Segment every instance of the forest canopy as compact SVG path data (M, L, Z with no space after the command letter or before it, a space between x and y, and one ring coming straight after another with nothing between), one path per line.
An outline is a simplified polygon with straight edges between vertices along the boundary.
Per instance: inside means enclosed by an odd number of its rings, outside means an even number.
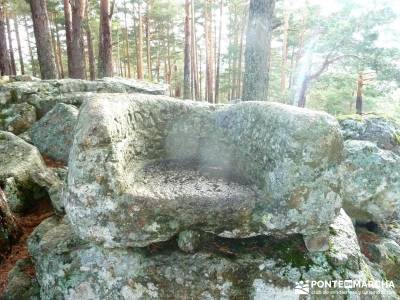
M400 42L397 33L400 23L400 4L395 0L332 0L328 1L306 0L301 1L287 0L179 0L102 0L46 1L2 0L0 18L2 36L3 60L8 57L8 66L2 68L2 75L30 74L44 79L68 77L86 79L108 76L143 79L154 82L169 84L171 97L221 103L239 100L268 100L326 111L335 115L357 113L379 112L393 116L400 113ZM34 20L32 11L42 2L47 4L47 12L48 26ZM264 51L265 55L258 56L258 50ZM247 74L246 66L251 74ZM251 94L246 94L246 88Z

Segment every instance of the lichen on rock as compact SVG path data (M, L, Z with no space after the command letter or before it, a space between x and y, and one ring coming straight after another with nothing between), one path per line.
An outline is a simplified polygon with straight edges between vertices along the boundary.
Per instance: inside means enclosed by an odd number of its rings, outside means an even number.
M367 141L349 140L345 142L345 159L340 168L340 175L342 182L343 205L347 213L355 220L366 222L372 221L378 223L389 223L400 216L400 157L393 152L381 149L374 143Z
M296 297L294 289L298 281L327 280L384 280L379 273L374 271L366 261L360 250L351 220L342 210L331 226L330 249L324 253L311 253L306 250L302 239L294 236L289 238L256 237L248 239L233 240L218 237L210 243L205 243L193 254L184 253L171 244L161 244L156 247L111 249L83 241L77 237L66 219L60 220L53 217L43 222L30 237L28 245L35 264L41 289L41 299L208 299L268 299L273 295L291 297ZM395 291L388 289L377 295L375 299L396 299ZM360 294L368 289L359 288Z
M78 110L75 106L59 103L41 119L32 126L28 132L28 134L33 145L37 147L41 153L55 160L67 163L75 132L75 127L78 115Z
M64 200L69 219L81 238L106 244L113 247L140 246L167 240L179 232L190 228L214 233L224 237L241 238L264 234L299 234L310 235L320 232L324 233L339 211L341 203L334 167L341 161L343 144L336 120L328 115L273 103L251 102L232 105L210 105L196 102L182 101L167 97L136 94L119 96L102 94L86 101L80 111L73 148L70 154L68 182L68 198Z

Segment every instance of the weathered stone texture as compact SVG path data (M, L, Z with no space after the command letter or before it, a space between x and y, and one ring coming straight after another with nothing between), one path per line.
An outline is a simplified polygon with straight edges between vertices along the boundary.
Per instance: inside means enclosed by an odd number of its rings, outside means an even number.
M55 160L64 162L66 164L68 161L69 154L75 133L75 128L78 115L78 110L75 106L59 103L41 119L33 125L28 134L33 145L37 147L41 153Z
M340 175L342 182L343 205L346 211L353 219L364 222L389 223L391 220L400 218L400 157L393 152L378 148L375 143L364 141L349 140L345 142L345 159L340 168Z
M341 204L334 168L342 159L342 140L336 121L329 115L272 103L250 102L234 105L222 105L216 106L194 102L177 100L161 96L139 95L103 95L88 100L81 109L73 148L71 152L68 185L68 198L65 202L67 213L74 227L82 238L105 243L110 246L145 246L151 243L167 240L180 231L191 228L212 232L224 237L240 238L264 234L298 234L311 235L327 228L339 211Z
M30 252L34 260L41 289L41 299L208 299L270 299L274 296L278 299L292 299L296 296L294 289L296 282L310 280L383 280L382 276L367 264L360 251L351 221L342 210L331 227L330 247L327 252L312 254L306 251L301 238L294 236L284 239L261 237L244 240L221 239L205 245L194 254L184 253L171 243L157 245L153 248L131 248L109 249L80 240L66 220L60 222L53 217L45 221L34 231L28 242ZM372 299L397 299L394 291L386 288L385 295L378 294ZM206 248L216 243L221 246L214 249ZM316 296L312 299L327 299Z

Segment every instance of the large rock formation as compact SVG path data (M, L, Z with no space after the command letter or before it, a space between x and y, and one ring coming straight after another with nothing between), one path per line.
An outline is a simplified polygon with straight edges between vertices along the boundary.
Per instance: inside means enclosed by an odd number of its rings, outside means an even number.
M162 96L136 95L102 95L88 100L82 107L76 130L76 135L69 162L68 193L66 209L73 226L81 238L106 244L110 246L145 246L155 242L166 241L179 232L188 228L211 232L223 237L240 238L265 234L289 234L300 233L306 236L307 246L314 250L326 248L326 230L342 206L334 174L334 167L342 158L342 140L336 121L329 115L272 103L250 102L234 105L217 106L187 101L182 101Z
M33 125L27 134L28 134L33 145L37 147L41 153L55 160L64 162L66 164L68 161L69 154L75 133L75 127L78 115L78 110L75 106L59 103L41 119Z
M57 103L63 103L80 106L83 101L95 93L141 93L163 95L167 93L167 86L134 80L130 80L119 78L104 78L96 81L91 81L71 79L53 80L16 81L0 85L0 130L5 130L10 131L16 134L20 134L29 128L36 120L41 118L54 107Z
M35 179L37 174L45 172L46 167L40 154L36 148L11 133L5 132L0 132L0 182L4 186L11 209L16 212L20 212L30 206L30 202L43 196L41 187L36 184Z
M0 110L0 129L4 129L17 135L22 133L31 127L36 121L36 111L35 107L28 103L19 103L15 104L12 104Z
M378 148L375 143L364 141L349 140L345 142L345 160L341 166L341 172L343 201L343 205L347 213L354 219L358 221L365 222L373 221L379 223L389 223L391 220L400 218L400 157L392 152Z
M373 142L377 144L377 146L383 149L393 151L400 154L400 125L395 121L389 118L383 116L371 114L360 116L358 115L342 116L338 118L343 133L344 139L357 140L363 140Z
M301 281L328 280L340 280L379 281L383 279L377 270L370 267L361 253L351 221L342 210L330 228L329 248L327 252L312 254L306 251L302 240L297 236L276 240L266 237L262 237L239 240L216 238L203 246L196 254L187 254L178 250L175 241L143 248L109 249L80 240L75 234L68 222L51 218L43 222L32 235L28 243L30 252L35 263L41 291L41 299L197 299L299 299L295 292L295 286ZM374 299L397 299L392 288L370 289L361 288L346 290L354 293L374 292ZM334 292L333 299L341 299L340 293L345 293L346 289L328 288L327 292ZM316 298L324 290L314 286L309 291Z
M20 138L11 133L0 131L0 184L5 187L5 191L11 210L15 212L21 212L32 206L36 200L44 196L46 188L50 188L58 180L53 173L48 170L39 152L35 147L27 143Z

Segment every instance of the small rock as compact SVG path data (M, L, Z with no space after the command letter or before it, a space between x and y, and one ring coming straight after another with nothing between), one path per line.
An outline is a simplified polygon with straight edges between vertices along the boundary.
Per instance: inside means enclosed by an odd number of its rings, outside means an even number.
M29 135L33 144L38 148L41 153L53 159L67 163L71 146L72 146L73 140L75 133L74 129L76 124L78 114L78 110L75 106L59 103L41 119L33 125L29 131Z
M27 143L20 138L11 133L0 131L0 183L5 186L6 196L9 197L12 204L12 208L18 211L25 210L34 205L35 201L46 196L46 184L39 179L45 177L48 170L38 150L33 146Z
M0 298L3 300L40 300L40 288L35 276L34 266L31 260L28 258L26 259L18 260L13 269L9 272L8 277L8 281L6 289L3 294Z
M37 120L36 115L36 111L35 107L27 103L19 103L10 105L8 109L1 110L0 115L0 129L8 131L18 135L24 132L30 128Z
M400 124L389 118L382 116L371 114L367 114L361 116L357 115L343 116L338 118L343 134L345 140L351 139L352 140L362 140L376 143L379 148L396 152L396 153L400 154Z
M7 198L8 204L12 212L17 213L21 213L27 210L31 206L29 202L25 201L27 200L21 193L18 189L18 185L16 183L14 178L13 177L9 177L4 181L5 189L4 191L7 196Z
M178 238L178 245L181 250L185 252L192 253L196 251L199 247L201 244L201 235L199 232L190 230L186 230L179 233Z
M329 232L325 231L327 232L320 232L310 235L304 236L305 245L310 252L321 252L329 250Z

